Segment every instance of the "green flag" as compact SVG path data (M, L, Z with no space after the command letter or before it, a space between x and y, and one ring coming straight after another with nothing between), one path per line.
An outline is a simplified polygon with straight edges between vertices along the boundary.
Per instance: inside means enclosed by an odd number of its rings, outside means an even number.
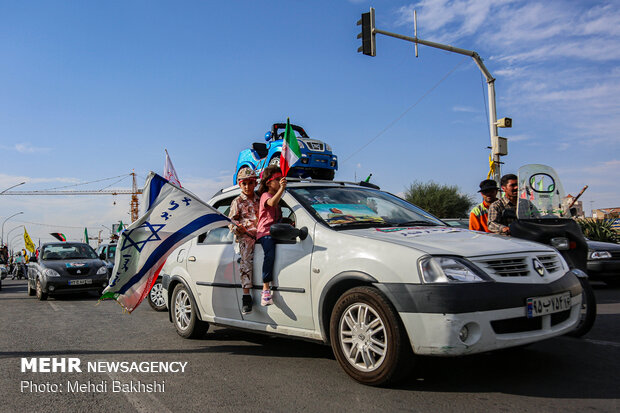
M89 243L88 232L87 233L87 229L85 226L84 233L84 237L85 241L83 242L88 243Z
M122 220L121 220L116 230L117 233L120 233L123 229L123 225Z

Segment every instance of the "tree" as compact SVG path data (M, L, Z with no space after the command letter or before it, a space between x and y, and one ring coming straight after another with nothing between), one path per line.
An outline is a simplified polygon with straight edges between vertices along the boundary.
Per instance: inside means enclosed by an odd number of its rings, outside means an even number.
M459 193L459 188L455 185L441 185L431 181L427 183L423 183L416 181L405 191L405 199L409 202L414 204L440 218L466 218L475 202L469 195Z

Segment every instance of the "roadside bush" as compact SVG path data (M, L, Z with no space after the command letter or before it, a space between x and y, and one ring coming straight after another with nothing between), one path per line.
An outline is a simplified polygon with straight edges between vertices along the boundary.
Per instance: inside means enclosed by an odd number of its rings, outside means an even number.
M613 242L617 243L620 242L620 236L612 227L613 220L604 219L602 220L591 218L584 218L576 220L580 226L584 236L594 241L609 242Z
M415 181L405 192L405 199L410 202L431 213L439 218L463 218L467 217L474 203L471 197L465 194L460 194L458 186L441 185L431 181L427 183L422 183Z

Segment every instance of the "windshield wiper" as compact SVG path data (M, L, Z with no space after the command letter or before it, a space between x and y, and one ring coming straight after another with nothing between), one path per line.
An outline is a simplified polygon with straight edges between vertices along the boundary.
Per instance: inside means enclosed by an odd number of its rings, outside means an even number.
M393 225L398 227L409 226L438 226L439 224L423 220L411 220L413 221L408 221L400 223L393 224Z
M344 229L353 227L356 228L362 228L385 227L389 227L394 225L387 222L363 221L358 221L356 222L345 223L332 225L332 228L337 229Z

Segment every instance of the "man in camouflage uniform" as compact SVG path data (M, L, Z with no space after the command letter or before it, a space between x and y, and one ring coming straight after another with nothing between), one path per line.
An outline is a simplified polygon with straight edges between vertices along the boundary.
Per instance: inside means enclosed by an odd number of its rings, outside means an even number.
M248 168L244 168L239 171L237 178L238 183L242 191L240 195L232 201L229 216L232 222L229 226L230 230L234 233L236 242L239 242L240 260L240 277L243 290L242 305L242 312L246 314L252 311L252 299L250 293L252 286L254 245L256 241L256 237L259 206L259 197L255 194L254 190L256 186L256 176L253 170Z

